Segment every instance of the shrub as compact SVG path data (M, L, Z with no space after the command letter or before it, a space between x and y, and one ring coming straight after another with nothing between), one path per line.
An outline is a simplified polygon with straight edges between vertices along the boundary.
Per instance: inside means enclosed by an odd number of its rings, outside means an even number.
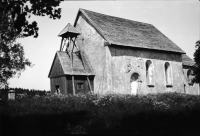
M8 129L18 122L24 127L13 130L20 132L21 129L26 126L27 121L33 125L32 128L44 128L37 131L39 133L86 133L145 133L153 133L166 131L166 133L181 133L181 128L185 128L184 132L197 132L196 127L200 127L198 123L200 120L199 113L200 115L200 97L196 96L177 93L166 93L164 94L138 96L114 94L102 95L98 96L94 94L82 95L58 95L36 96L32 98L26 96L13 101L7 101L7 106L0 106L1 118L4 118L4 128ZM188 130L190 127L183 126L185 125L193 126L193 131ZM51 127L50 131L47 130Z

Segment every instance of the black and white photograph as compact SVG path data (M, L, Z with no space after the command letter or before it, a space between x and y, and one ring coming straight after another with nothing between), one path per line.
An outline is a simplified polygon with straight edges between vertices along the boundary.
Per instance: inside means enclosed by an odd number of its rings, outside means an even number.
M77 0L73 1L61 0L0 0L0 136L55 135L80 134L124 134L143 135L200 135L200 11L200 0L108 0Z

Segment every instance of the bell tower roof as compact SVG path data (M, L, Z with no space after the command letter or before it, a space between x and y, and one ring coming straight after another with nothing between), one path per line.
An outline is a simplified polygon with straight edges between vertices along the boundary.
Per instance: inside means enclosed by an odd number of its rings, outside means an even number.
M62 37L75 36L79 35L80 33L78 30L69 23L68 23L66 27L60 32L58 36Z

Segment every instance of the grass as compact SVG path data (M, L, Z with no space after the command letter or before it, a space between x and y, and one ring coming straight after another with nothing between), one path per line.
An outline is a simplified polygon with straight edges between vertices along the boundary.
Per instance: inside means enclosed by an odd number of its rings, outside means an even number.
M34 134L32 135L40 134L44 135L51 134L101 134L99 133L108 134L124 134L126 133L137 134L195 134L200 133L199 126L200 128L200 96L196 96L177 93L165 93L167 94L147 95L143 96L121 95L117 95L111 94L99 96L93 95L78 95L74 96L70 95L50 95L43 97L37 96L33 98L26 97L18 99L14 101L8 101L0 106L1 124L0 130L4 135L17 134L21 135Z

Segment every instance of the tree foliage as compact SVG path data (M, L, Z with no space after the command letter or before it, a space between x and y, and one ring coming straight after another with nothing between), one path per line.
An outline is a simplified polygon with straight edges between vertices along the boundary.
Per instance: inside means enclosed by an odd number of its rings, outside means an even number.
M193 72L194 77L193 82L196 83L200 83L200 40L198 41L197 41L195 46L196 48L194 55L195 67L194 65Z
M38 31L39 29L36 21L31 22L30 23L28 19L29 17L30 19L31 15L39 16L47 16L53 19L60 19L61 15L60 16L61 10L62 9L58 8L58 7L61 1L55 0L28 0L12 1L6 0L8 1L1 1L0 4L0 88L8 85L7 80L12 77L16 74L19 73L24 70L26 66L31 66L31 62L27 59L26 59L24 55L24 51L23 47L20 43L16 43L16 39L21 38L32 36L35 38L39 37L38 36Z
M25 37L32 36L32 35L36 38L38 35L38 30L37 23L38 22L34 21L30 23L27 19L31 17L31 15L42 16L48 16L51 18L56 19L60 19L61 15L60 16L61 10L62 9L58 8L58 7L61 1L57 0L26 0L16 1L12 0L14 1L10 1L0 2L0 4L4 7L3 9L3 13L5 14L9 13L9 19L15 20L14 21L14 27L17 31L18 35L19 33L21 37Z

